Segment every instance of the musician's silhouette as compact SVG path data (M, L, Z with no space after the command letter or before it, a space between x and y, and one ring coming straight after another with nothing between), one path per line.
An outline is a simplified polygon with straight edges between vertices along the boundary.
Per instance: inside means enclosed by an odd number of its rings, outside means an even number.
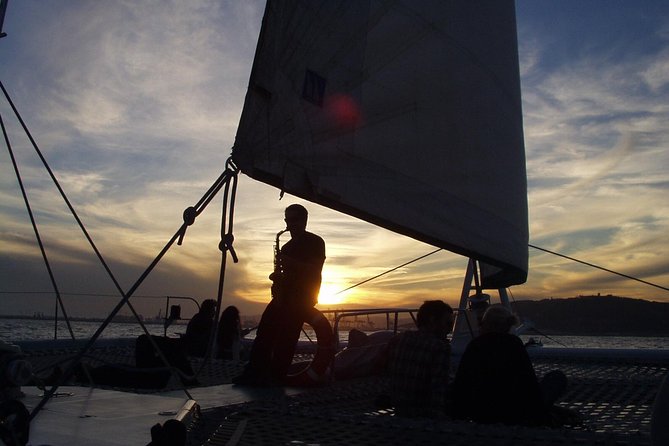
M291 238L282 248L278 249L279 237L284 231L277 234L275 256L275 268L269 278L273 281L272 290L272 299L266 308L260 321L248 364L243 374L233 380L236 384L265 385L280 384L288 372L306 313L317 303L321 280L321 273L325 257L325 244L322 238L306 230L308 215L307 211L302 205L292 204L285 209L286 231L290 232Z

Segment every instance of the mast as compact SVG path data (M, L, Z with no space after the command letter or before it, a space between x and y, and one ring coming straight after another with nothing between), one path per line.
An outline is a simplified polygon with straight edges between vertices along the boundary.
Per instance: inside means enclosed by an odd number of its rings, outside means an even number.
M4 20L5 15L7 7L9 0L0 0L0 38L4 37L8 34L2 31Z

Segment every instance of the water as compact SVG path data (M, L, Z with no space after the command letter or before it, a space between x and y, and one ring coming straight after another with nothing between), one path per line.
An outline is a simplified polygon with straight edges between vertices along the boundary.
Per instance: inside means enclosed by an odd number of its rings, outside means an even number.
M545 347L596 348L669 349L669 337L591 336L555 336L545 337L533 335L534 339L541 341ZM11 342L30 340L49 340L54 338L54 322L49 320L19 319L6 319L0 318L0 340ZM136 323L111 323L102 334L101 338L135 338L144 333L140 326ZM76 339L85 339L93 335L102 323L92 322L72 321L72 326ZM182 324L168 326L167 335L173 337L185 333L186 326ZM149 324L145 326L151 334L163 336L164 332L162 324ZM59 322L58 339L64 339L70 338L64 322ZM344 331L339 334L342 341L347 341L348 332ZM520 337L526 342L531 337L524 335ZM312 332L311 338L316 339Z
M6 319L0 318L0 340L11 342L31 340L54 340L54 321L50 320L22 319ZM134 338L145 333L137 323L112 323L106 327L100 338ZM76 339L86 339L93 335L100 326L102 322L72 321L71 325ZM186 329L184 324L168 326L167 335L173 337L177 337L179 333L185 333ZM146 327L150 334L163 336L164 334L163 324L147 324ZM71 339L65 322L59 322L58 329L58 339Z
M532 336L520 335L521 339L526 342L531 338L541 341L544 347L592 348L611 348L634 349L669 349L669 337L647 337L625 336L554 336L546 337L534 335Z

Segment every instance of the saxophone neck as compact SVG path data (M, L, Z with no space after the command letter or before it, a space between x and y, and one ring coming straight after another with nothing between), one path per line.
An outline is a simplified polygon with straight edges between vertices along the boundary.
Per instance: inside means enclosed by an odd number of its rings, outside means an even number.
M286 229L284 229L280 231L276 234L276 241L278 244L280 236L284 233L288 231L287 227Z

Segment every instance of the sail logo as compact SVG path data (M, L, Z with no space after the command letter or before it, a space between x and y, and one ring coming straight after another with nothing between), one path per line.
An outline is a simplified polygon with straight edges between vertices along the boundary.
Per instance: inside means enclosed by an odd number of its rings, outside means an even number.
M326 82L326 79L311 70L307 69L305 73L302 96L306 100L317 106L321 107L323 106Z

